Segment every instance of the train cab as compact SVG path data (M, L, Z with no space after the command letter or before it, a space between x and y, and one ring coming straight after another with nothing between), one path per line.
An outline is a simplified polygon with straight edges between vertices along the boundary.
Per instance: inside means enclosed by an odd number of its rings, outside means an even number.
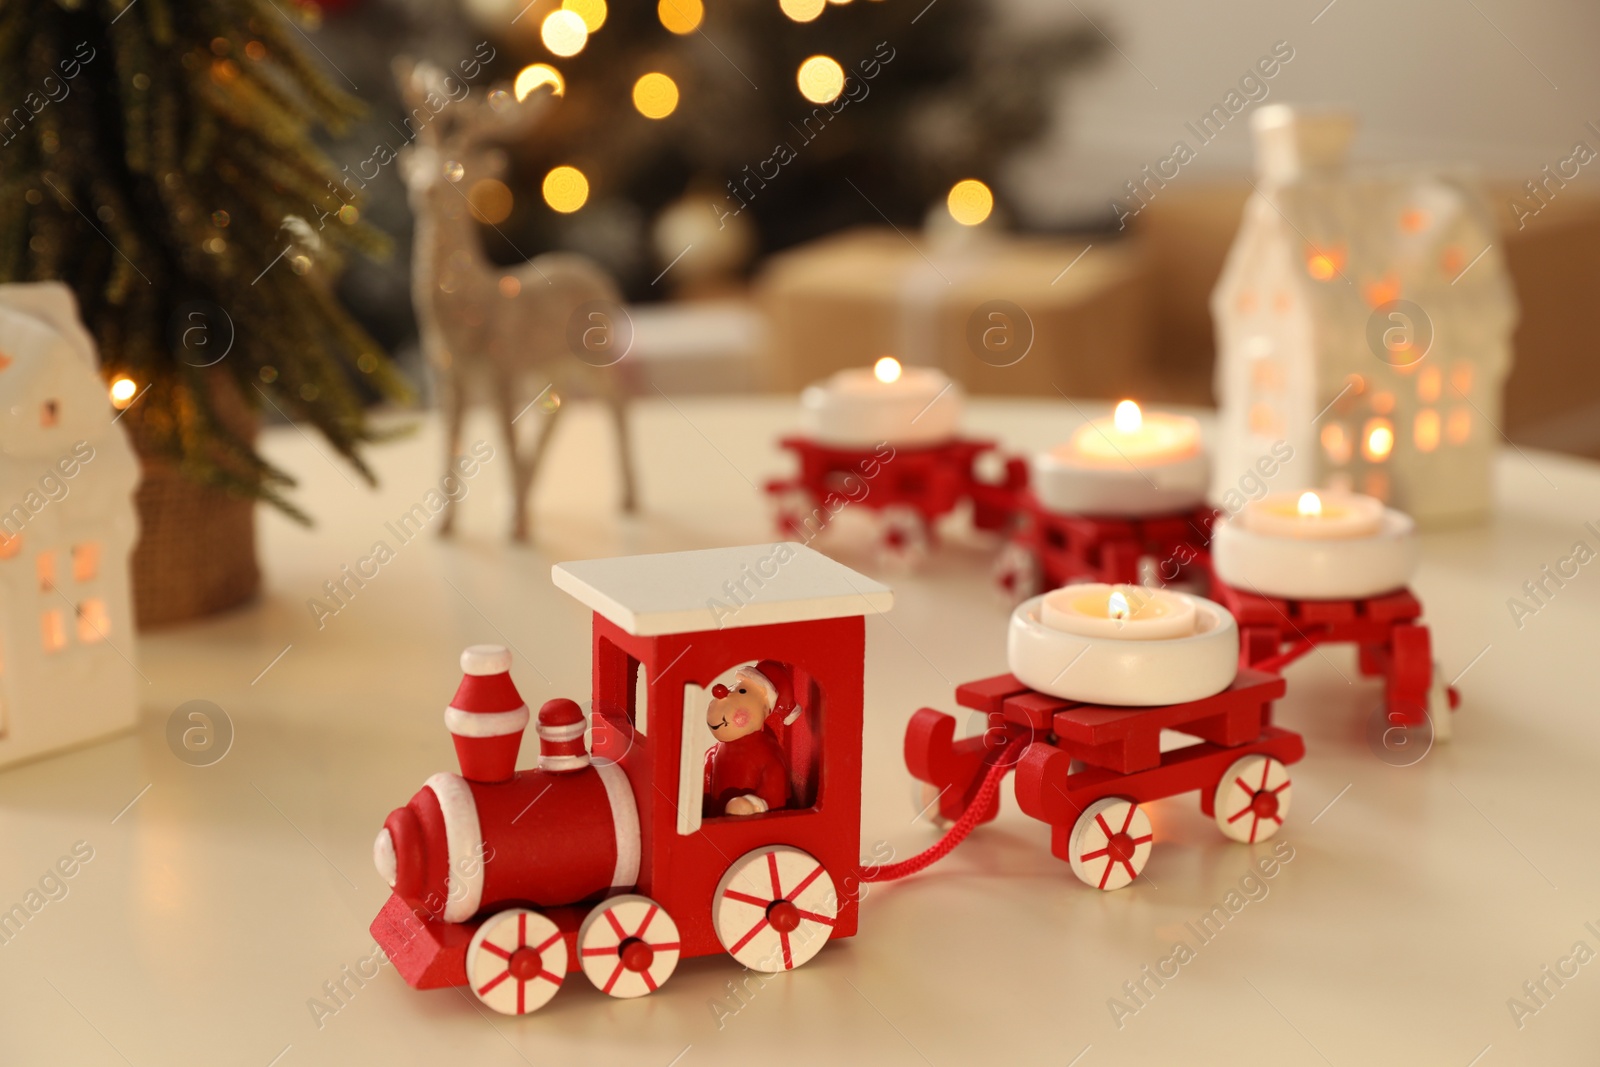
M633 792L638 815L640 856L636 889L676 919L684 956L727 952L754 970L779 971L803 964L830 939L854 935L857 923L865 637L865 617L891 608L892 590L797 542L764 545L564 563L553 568L554 583L593 610L591 748L594 761L620 765ZM757 814L729 814L708 798L708 753L722 745L708 725L708 707L749 679L753 667L758 681L776 680L774 706L763 727L782 753L787 779L787 800Z

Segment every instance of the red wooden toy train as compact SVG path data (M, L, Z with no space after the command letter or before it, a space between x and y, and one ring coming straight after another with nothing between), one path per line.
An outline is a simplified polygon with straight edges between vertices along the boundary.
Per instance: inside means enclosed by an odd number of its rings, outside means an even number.
M565 698L548 701L537 714L538 765L514 769L530 714L509 677L510 655L502 648L478 645L462 654L464 681L445 713L461 772L432 775L407 805L390 813L375 843L375 861L393 893L372 924L372 932L407 983L420 989L467 985L486 1006L513 1015L537 1010L578 970L610 997L636 997L660 988L683 957L727 953L751 969L774 972L801 966L829 940L855 934L861 883L904 877L932 863L998 810L1000 779L1014 770L1021 809L1052 826L1052 848L1089 885L1113 890L1137 878L1150 852L1152 829L1139 804L1196 790L1225 835L1251 843L1271 837L1289 811L1288 766L1304 755L1301 737L1271 722L1272 702L1285 691L1261 629L1240 645L1227 611L1206 601L1246 661L1221 693L1162 707L1097 706L1045 695L1008 674L960 687L957 700L989 717L989 730L958 741L953 718L927 708L913 715L904 743L908 766L956 826L926 852L896 864L869 864L859 857L865 617L891 608L891 589L797 543L565 563L553 568L554 583L593 610L591 714ZM1394 652L1371 628L1333 636L1359 641L1374 666ZM1195 743L1162 753L1162 729L1183 731Z

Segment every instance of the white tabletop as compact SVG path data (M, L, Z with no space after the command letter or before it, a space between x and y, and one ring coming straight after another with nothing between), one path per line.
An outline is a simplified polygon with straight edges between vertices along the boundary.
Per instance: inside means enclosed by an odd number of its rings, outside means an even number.
M589 695L589 614L549 582L552 561L769 540L761 481L789 469L773 440L794 423L793 401L656 401L636 411L644 510L633 522L615 516L611 444L596 413L574 404L537 497L535 547L508 547L503 456L473 478L455 543L424 534L401 545L386 527L439 483L436 428L371 453L383 487L369 493L292 428L267 435L268 455L303 478L299 500L321 523L309 531L265 513L261 525L267 596L246 611L140 641L145 710L139 732L0 774L0 909L20 901L78 841L93 856L0 952L0 1064L483 1064L928 1063L1066 1063L1479 1064L1592 1062L1600 1025L1600 965L1566 961L1579 941L1600 952L1600 882L1596 622L1600 617L1600 563L1586 566L1518 629L1506 601L1581 539L1600 547L1583 522L1600 518L1600 468L1554 455L1508 451L1498 460L1499 515L1487 526L1429 535L1418 581L1439 656L1466 696L1453 741L1406 768L1380 761L1365 736L1379 693L1342 648L1294 665L1278 720L1306 733L1309 756L1294 769L1293 813L1275 842L1254 848L1226 842L1189 796L1150 806L1158 843L1141 883L1110 895L1087 889L1048 851L1048 831L1006 802L1002 814L929 872L870 892L856 939L828 947L804 969L729 994L742 969L720 957L686 962L659 995L615 1002L574 979L546 1009L522 1020L489 1015L461 991L413 992L387 967L362 987L347 977L374 953L367 926L387 895L369 859L375 829L430 773L455 766L439 713L459 681L458 652L472 642L512 645L514 678L532 707L555 695ZM935 839L933 829L915 823L900 743L908 715L924 704L954 711L954 685L1004 671L1005 611L986 585L992 545L958 531L920 574L892 577L894 610L869 618L863 838L909 856ZM171 711L195 698L219 704L237 732L227 756L207 768L181 763L164 739ZM973 402L968 425L1031 447L1058 442L1079 416L1060 403ZM306 602L383 539L396 554L319 628ZM1277 844L1293 856L1205 943L1192 930ZM844 521L831 548L849 565L877 574L860 529ZM1148 977L1181 939L1194 953L1160 988ZM343 979L347 1003L318 1021L309 1003ZM1508 997L1539 1010L1514 1020ZM1139 1010L1114 1021L1111 997ZM1542 1007L1522 985L1545 980ZM1574 972L1559 989L1544 966ZM1123 986L1143 980L1142 1006Z

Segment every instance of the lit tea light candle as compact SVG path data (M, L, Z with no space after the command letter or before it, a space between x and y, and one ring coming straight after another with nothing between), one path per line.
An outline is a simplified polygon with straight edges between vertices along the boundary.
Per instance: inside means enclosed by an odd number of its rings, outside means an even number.
M1209 466L1198 422L1193 418L1160 411L1144 412L1133 400L1120 401L1111 417L1095 419L1077 428L1066 443L1032 458L1032 489L1044 508L1057 513L1130 517L1181 512L1203 503L1209 479Z
M1145 707L1187 702L1216 694L1234 682L1240 642L1233 617L1212 601L1169 590L1099 584L1071 585L1027 600L1013 612L1008 635L1008 663L1012 673L1031 689L1064 699L1112 706Z
M1370 496L1330 490L1275 493L1247 504L1237 515L1215 525L1212 544L1213 566L1220 580L1243 591L1291 599L1357 599L1395 591L1408 585L1418 564L1419 546L1414 521Z
M1191 635L1196 627L1196 611L1190 599L1136 586L1092 583L1067 586L1044 595L1041 606L1041 619L1045 625L1064 632L1093 637L1117 637L1127 640L1146 640Z
M872 368L849 368L805 389L801 397L803 430L809 438L824 443L844 446L865 447L884 442L905 445L935 444L955 437L963 405L963 392L948 376L935 368L902 366L893 356L881 357Z

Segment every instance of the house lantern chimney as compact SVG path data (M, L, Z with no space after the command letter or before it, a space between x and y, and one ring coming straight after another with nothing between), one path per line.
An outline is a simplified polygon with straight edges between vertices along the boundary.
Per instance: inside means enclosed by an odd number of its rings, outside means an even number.
M1252 112L1251 120L1256 149L1256 166L1259 180L1265 185L1278 186L1306 175L1339 171L1345 163L1348 146L1355 133L1356 123L1354 115L1346 111L1297 109L1288 105L1269 105Z

